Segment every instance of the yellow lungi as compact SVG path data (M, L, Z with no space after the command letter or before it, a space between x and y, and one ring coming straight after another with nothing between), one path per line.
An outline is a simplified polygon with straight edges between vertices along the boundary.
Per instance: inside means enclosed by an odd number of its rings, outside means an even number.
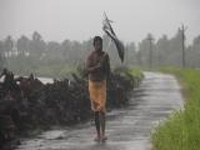
M106 80L98 81L93 81L89 80L89 91L91 103L91 107L93 111L97 111L106 112Z

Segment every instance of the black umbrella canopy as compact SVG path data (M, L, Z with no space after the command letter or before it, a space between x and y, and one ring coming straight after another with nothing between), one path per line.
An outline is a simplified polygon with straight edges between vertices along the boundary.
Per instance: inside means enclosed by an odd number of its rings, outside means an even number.
M103 29L104 31L113 41L114 42L118 52L121 62L124 62L124 57L125 49L123 44L117 37L110 23L114 21L109 20L106 14L104 12L104 17L105 19L103 21Z

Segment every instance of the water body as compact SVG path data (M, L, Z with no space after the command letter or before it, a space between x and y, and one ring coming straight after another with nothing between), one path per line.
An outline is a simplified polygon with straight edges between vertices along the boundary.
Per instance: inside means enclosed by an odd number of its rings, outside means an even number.
M37 77L37 79L39 79L43 84L52 83L53 83L53 79L51 78L41 77ZM4 77L2 77L1 79L0 77L0 82L3 82L4 81ZM15 76L15 78L18 78L20 76ZM29 76L22 76L26 78Z

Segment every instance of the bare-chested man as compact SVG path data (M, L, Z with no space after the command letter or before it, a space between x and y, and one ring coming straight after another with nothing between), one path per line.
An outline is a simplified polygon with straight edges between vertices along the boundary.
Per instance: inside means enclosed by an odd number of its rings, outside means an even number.
M86 65L86 69L89 75L89 90L91 103L91 107L94 112L95 126L96 126L97 136L94 141L104 141L108 138L105 135L105 123L106 103L106 82L109 76L110 72L110 68L109 55L105 52L102 49L103 45L103 41L101 37L99 36L95 36L93 41L94 51L93 50L89 56L88 56Z

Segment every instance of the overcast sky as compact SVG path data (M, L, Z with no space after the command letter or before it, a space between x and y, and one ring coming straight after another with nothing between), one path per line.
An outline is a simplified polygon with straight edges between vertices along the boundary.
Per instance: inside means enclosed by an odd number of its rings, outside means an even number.
M132 42L130 41L138 42L145 38L148 33L152 33L156 40L164 34L167 34L170 38L175 34L179 26L183 23L188 27L186 34L188 41L191 42L194 37L200 35L200 0L0 0L0 39L4 39L8 35L18 38L23 34L31 38L33 31L37 31L42 35L44 40L48 41L53 40L60 42L66 39L82 41L87 40L95 35L103 35L102 27L103 13L105 11L110 19L114 21L113 27L119 38L125 42Z

